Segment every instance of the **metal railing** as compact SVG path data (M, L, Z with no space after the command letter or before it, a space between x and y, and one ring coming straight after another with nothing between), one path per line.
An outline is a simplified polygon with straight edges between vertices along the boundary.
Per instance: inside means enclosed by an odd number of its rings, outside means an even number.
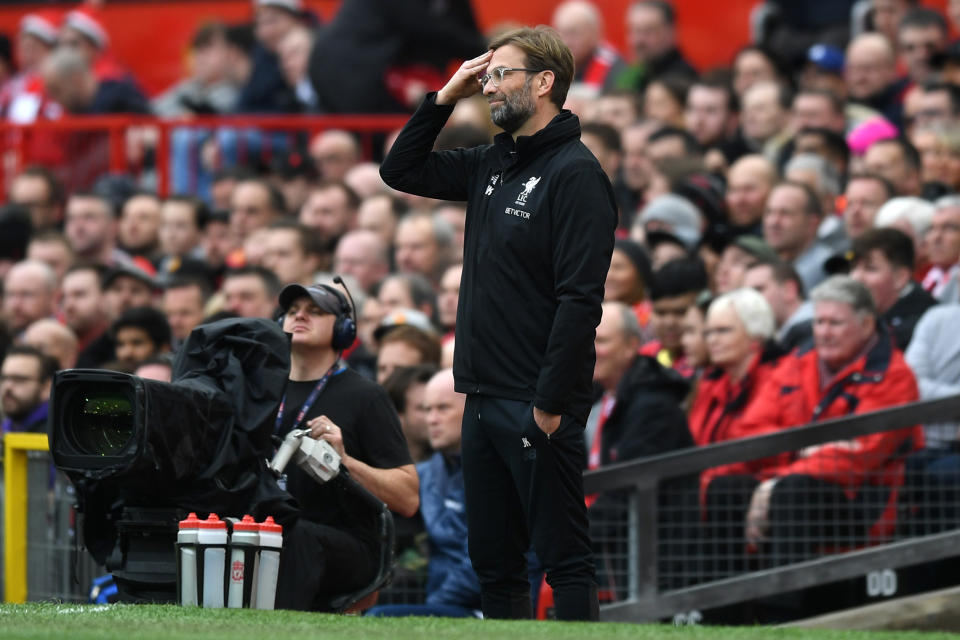
M25 433L8 433L4 439L4 601L11 602L47 600L85 602L92 579L104 573L85 551L76 547L76 538L74 505L76 501L71 484L65 476L53 470L45 434Z
M909 404L871 413L830 420L747 439L725 442L612 465L584 474L585 493L621 492L626 494L627 546L625 593L601 608L603 620L642 621L668 618L684 612L714 608L865 575L870 570L892 569L959 555L960 529L875 544L860 545L849 550L839 549L809 560L751 571L749 567L740 574L678 586L664 585L664 545L672 541L659 539L664 511L657 506L663 495L660 488L664 481L698 474L705 470L727 464L763 459L779 453L799 451L805 447L902 429L922 423L939 422L960 416L960 396Z

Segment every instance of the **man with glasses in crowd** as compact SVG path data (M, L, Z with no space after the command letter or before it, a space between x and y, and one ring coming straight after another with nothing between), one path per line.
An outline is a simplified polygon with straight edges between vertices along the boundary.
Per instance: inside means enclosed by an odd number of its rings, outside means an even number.
M595 357L593 342L618 219L612 186L594 157L580 141L579 118L562 109L574 71L573 55L551 28L519 29L494 38L487 53L464 63L440 91L429 95L399 136L381 168L381 175L392 188L432 198L468 202L463 268L456 325L454 372L457 392L467 393L462 448L470 555L481 584L483 615L490 618L522 618L532 616L524 557L531 540L554 592L558 619L598 619L597 587L582 486L583 429L591 404L591 381ZM457 102L481 91L490 103L492 121L504 130L491 146L432 153L434 142Z
M17 345L9 349L0 369L0 403L5 417L0 428L2 434L9 432L23 432L46 433L48 406L52 378L57 366L56 361L33 346Z

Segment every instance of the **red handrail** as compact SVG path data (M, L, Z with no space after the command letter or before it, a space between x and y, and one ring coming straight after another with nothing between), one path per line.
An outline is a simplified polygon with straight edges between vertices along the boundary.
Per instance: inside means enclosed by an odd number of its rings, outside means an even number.
M102 171L121 173L130 172L126 146L126 133L136 127L154 128L157 132L155 151L158 194L166 196L170 186L170 136L174 130L186 128L212 130L224 128L243 130L253 129L265 132L302 132L312 136L327 129L341 129L360 134L365 158L372 157L371 135L399 129L407 120L407 115L319 115L313 116L251 115L203 116L166 119L146 116L113 115L109 116L76 116L55 120L40 121L27 125L0 123L0 187L5 195L10 181L26 165L37 164L67 172L84 162L83 158L71 156L77 146L94 146L96 133L106 136L106 165ZM69 134L89 134L88 139Z

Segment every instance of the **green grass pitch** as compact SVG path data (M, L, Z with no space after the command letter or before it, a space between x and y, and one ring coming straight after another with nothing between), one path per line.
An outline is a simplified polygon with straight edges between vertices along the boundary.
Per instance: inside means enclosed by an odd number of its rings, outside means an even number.
M286 611L210 610L163 605L85 605L36 603L24 605L0 605L0 638L15 638L73 640L252 640L380 640L519 640L527 638L541 638L551 640L602 640L620 638L635 640L671 639L716 640L746 639L751 640L891 640L895 639L940 640L959 636L944 633L854 632L765 628L674 627L665 625L635 625L631 624L461 620L435 618L373 619Z

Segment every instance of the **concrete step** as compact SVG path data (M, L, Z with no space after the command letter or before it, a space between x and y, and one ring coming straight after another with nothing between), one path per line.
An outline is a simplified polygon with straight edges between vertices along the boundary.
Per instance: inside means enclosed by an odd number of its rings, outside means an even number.
M906 630L960 632L960 586L896 599L887 600L883 602L800 620L781 625L785 627L814 628L842 630Z

